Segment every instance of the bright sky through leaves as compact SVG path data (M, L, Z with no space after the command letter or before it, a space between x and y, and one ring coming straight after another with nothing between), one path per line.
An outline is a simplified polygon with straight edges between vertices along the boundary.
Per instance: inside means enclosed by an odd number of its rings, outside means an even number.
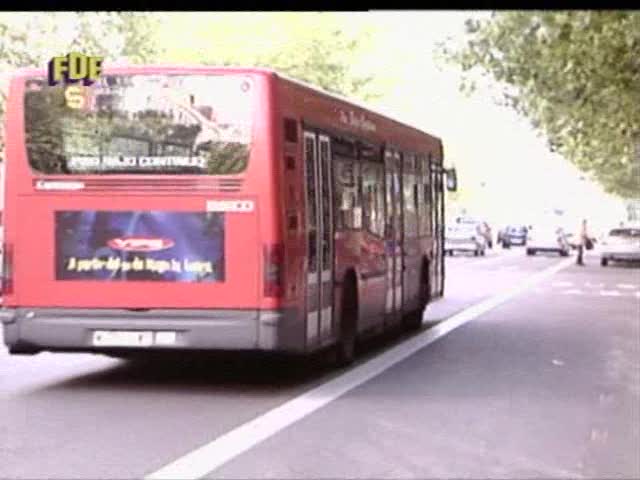
M548 208L565 208L575 224L575 217L585 215L604 226L615 222L625 214L620 200L604 193L600 187L587 180L572 164L549 151L544 140L537 135L527 121L508 108L496 105L497 90L486 88L469 97L459 93L459 72L443 62L433 61L438 42L448 40L458 42L463 38L465 19L471 17L487 17L489 12L375 12L343 15L352 17L346 24L368 23L377 26L375 55L365 60L389 66L380 70L397 81L393 89L378 103L398 116L442 137L445 143L445 157L459 169L460 199L469 209L501 221L536 221Z

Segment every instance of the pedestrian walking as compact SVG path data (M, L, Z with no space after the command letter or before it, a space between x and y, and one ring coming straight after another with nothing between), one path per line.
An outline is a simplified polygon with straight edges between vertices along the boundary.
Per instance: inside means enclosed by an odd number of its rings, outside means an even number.
M585 248L589 249L588 245L591 241L588 234L587 225L587 220L583 219L580 225L577 236L577 244L578 254L576 260L576 264L582 266L584 265L583 258Z

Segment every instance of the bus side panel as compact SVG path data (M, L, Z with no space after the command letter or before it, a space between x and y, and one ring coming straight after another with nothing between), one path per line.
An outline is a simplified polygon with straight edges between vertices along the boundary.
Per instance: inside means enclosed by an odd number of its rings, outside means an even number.
M335 135L362 139L375 145L381 145L387 142L397 145L401 151L420 153L435 152L439 149L439 139L385 118L344 101L330 97L284 79L278 78L278 108L280 112L277 127L281 128L285 118L295 119L297 126L298 142L294 144L283 142L280 161L283 181L282 186L284 235L288 257L286 261L287 281L285 304L305 310L306 261L307 249L305 231L306 219L304 209L304 167L302 163L302 122L310 128L331 137ZM348 270L354 269L358 275L360 318L359 331L365 331L382 325L384 306L385 276L376 277L376 273L385 272L384 257L371 253L379 247L384 250L384 242L380 239L374 239L362 230L347 230L335 233L334 242L335 261L334 276L335 284L334 309L339 309L341 282ZM408 311L416 304L419 277L423 258L435 252L432 237L426 237L421 240L415 239L407 243L409 272L404 276L407 286L406 303L403 310ZM377 125L374 130L365 130L350 122L349 118L355 118L363 115ZM435 275L439 276L441 268L435 267L433 260L430 265ZM287 156L292 157L293 169L287 170ZM334 197L334 219L339 213L336 208L337 201ZM334 339L338 332L338 326L334 324ZM277 135L278 141L283 141L282 133ZM303 314L300 321L306 321Z
M404 245L404 272L403 270L404 282L403 290L404 296L403 302L404 308L404 313L413 311L417 308L419 299L420 278L422 265L422 257L420 249L420 240L416 237L412 238L405 238Z
M284 247L283 294L282 305L288 313L288 327L283 330L287 343L294 345L301 350L307 350L305 303L306 257L305 227L306 223L304 189L304 174L302 150L303 136L301 121L301 114L296 107L286 86L279 78L275 77L273 83L274 107L274 144L276 149L273 166L277 176L280 187L274 190L277 194L278 209L281 227L280 233ZM295 124L295 137L285 140L285 122L289 122L289 128Z
M361 294L359 299L360 317L359 330L364 331L371 330L382 327L384 320L387 287L386 270L387 266L385 252L385 244L384 239L375 236L364 230L360 239L360 272Z

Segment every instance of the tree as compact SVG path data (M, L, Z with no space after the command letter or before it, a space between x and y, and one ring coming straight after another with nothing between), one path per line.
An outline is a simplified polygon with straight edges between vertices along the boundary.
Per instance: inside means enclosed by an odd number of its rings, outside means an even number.
M640 193L640 13L631 11L546 11L542 12L495 12L488 21L467 20L467 36L461 49L443 47L443 56L463 69L462 87L472 92L479 73L501 84L504 103L530 119L533 126L546 136L550 149L561 154L602 184L606 191L625 197L638 197Z
M272 67L301 80L317 85L329 91L368 100L379 96L371 75L357 73L353 67L355 59L369 46L370 32L364 28L349 28L339 16L328 13L193 13L189 12L149 13L115 12L57 12L29 13L0 13L0 118L3 113L4 99L1 72L24 66L44 66L52 56L65 54L72 51L105 56L105 64L126 56L132 62L166 62L220 65L251 65ZM2 147L2 137L0 129L0 151Z
M157 22L156 17L146 13L122 12L21 12L19 13L0 13L0 74L5 73L4 82L0 82L0 119L3 115L6 92L6 73L13 69L23 67L44 67L51 57L77 51L92 55L100 55L111 60L124 57L133 62L143 62L156 58L157 50L152 38ZM0 126L0 152L3 144L2 128Z
M319 86L326 90L347 96L370 100L377 97L378 93L372 85L372 75L357 74L352 67L354 60L369 47L370 32L366 29L346 29L337 15L329 13L243 13L172 13L164 16L161 27L157 31L158 42L164 50L162 59L167 61L201 63L215 65L249 65L270 67L296 78ZM175 42L175 31L183 32L182 42Z

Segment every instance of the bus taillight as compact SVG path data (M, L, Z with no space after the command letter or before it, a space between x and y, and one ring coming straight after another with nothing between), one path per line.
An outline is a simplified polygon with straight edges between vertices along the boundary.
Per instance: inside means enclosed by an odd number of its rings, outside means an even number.
M1 290L3 295L11 294L13 290L13 276L12 272L13 264L13 254L12 249L10 244L4 243L2 245L2 272L1 279L2 283Z
M283 245L279 243L277 244L268 244L264 245L264 297L281 297L283 293L283 274L284 252Z

